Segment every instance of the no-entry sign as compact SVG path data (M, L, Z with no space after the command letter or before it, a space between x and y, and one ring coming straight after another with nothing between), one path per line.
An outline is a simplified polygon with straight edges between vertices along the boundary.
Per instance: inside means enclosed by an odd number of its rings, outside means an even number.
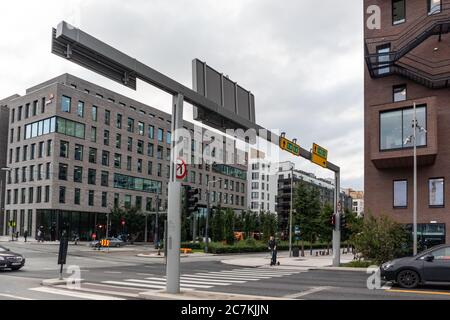
M187 168L186 164L184 160L180 158L177 158L176 165L176 178L181 180L185 178L187 174Z

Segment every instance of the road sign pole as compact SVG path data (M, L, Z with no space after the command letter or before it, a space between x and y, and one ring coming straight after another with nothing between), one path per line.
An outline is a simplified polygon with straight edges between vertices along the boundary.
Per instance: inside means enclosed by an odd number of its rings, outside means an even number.
M164 244L167 248L167 255L166 276L167 280L166 285L166 289L168 293L180 293L180 249L181 227L181 183L176 180L176 166L177 152L176 148L179 138L180 129L183 127L183 95L179 94L173 96L172 123L172 140L170 172L170 181L168 185L168 217L167 215L168 224L167 233L168 231L167 243Z
M340 223L340 219L341 219L339 210L340 192L340 172L336 170L335 175L335 193L334 198L335 196L334 206L335 222L335 226L333 230L333 267L340 267L340 244L341 236Z

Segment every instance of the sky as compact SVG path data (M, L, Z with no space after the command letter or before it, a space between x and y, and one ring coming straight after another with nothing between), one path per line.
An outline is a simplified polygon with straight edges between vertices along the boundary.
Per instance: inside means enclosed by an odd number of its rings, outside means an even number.
M297 138L300 145L309 150L314 142L327 148L329 160L341 167L341 187L363 190L363 12L361 0L282 0L170 0L72 0L58 1L50 0L30 1L0 1L1 22L0 31L0 98L25 93L25 89L66 72L110 89L167 112L170 112L171 96L140 81L136 91L126 88L95 73L51 54L51 29L64 20L185 85L192 88L192 59L197 58L225 74L255 95L257 123L266 128L287 132L287 138ZM310 163L306 160L282 153L281 160L295 162L297 168L313 173L327 179L333 176L331 172ZM191 112L187 107L185 120L192 119Z

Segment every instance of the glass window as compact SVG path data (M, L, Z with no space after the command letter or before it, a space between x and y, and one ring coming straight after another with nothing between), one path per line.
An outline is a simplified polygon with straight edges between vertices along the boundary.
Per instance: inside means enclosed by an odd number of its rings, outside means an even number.
M154 126L150 125L148 127L148 136L150 139L154 139Z
M132 169L132 157L128 156L127 157L127 170L131 171Z
M69 165L60 163L59 166L59 180L67 180L68 170L68 166Z
M390 71L390 65L389 67L390 60L390 56L389 51L390 53L390 47L389 47L383 46L385 47L381 47L377 50L378 54L378 73L379 75L388 74Z
M115 154L114 157L114 167L120 169L121 167L121 155L119 154Z
M94 192L93 190L89 190L88 193L88 205L90 206L94 206Z
M83 101L79 101L77 107L77 115L80 117L84 117L84 103Z
M92 119L93 121L97 121L98 115L98 108L96 106L92 106Z
M65 203L66 187L60 186L59 191L59 203Z
M60 157L68 158L69 146L69 142L63 141L61 141L60 144Z
M137 146L137 150L138 154L143 154L144 145L144 141L140 140L138 140Z
M120 149L121 147L121 134L116 134L116 148Z
M393 204L394 208L406 208L407 206L407 181L405 180L400 180L398 181L394 181L394 186L393 195L394 199Z
M95 148L89 148L89 162L92 163L96 163L97 157L97 149Z
M167 131L166 138L166 143L169 144L171 143L171 132L169 131Z
M62 112L66 112L70 113L71 103L71 98L66 96L62 96L61 101L61 110Z
M75 188L74 204L79 205L80 205L81 201L81 189L77 188Z
M102 192L102 204L101 202L102 207L107 207L107 192Z
M433 255L435 260L449 260L450 262L450 247L444 247L446 248L439 249L435 251L432 252L432 256Z
M105 110L105 117L104 122L105 120L105 125L110 125L110 112L109 110Z
M127 150L131 152L132 151L133 139L130 137L128 137L127 144Z
M102 151L102 165L105 166L109 166L109 152L107 151Z
M429 206L432 207L443 207L445 203L444 202L444 178L438 178L434 179L429 179Z
M138 122L138 134L142 136L143 136L145 131L144 124L143 122Z
M394 25L399 24L405 22L406 14L405 0L393 0L392 3L392 20Z
M412 121L414 116L412 107L407 109L384 112L380 113L380 150L388 150L413 147L413 140L408 138L413 135ZM426 106L417 107L416 114L418 125L424 127L426 130ZM427 142L426 132L418 130L417 128L416 135L417 146L425 146Z
M81 183L82 183L82 180L83 168L79 166L75 166L74 169L74 182Z
M105 146L109 146L109 130L104 130L104 144Z
M406 85L400 85L398 86L394 86L393 89L393 102L397 102L404 101L407 99L406 96L407 91L406 90Z
M428 14L433 14L441 12L441 0L428 0Z
M158 140L159 142L163 142L163 129L159 128L158 129Z
M109 172L107 171L102 171L101 174L101 186L108 187L109 183Z
M147 155L151 157L155 156L154 155L154 145L152 143L148 143Z
M128 118L127 127L128 132L134 132L134 119L130 118Z
M130 208L131 206L131 195L125 195L124 204L124 205L126 208Z
M96 142L97 132L97 128L95 127L91 127L91 142Z
M95 185L96 183L96 170L94 169L88 169L88 184Z
M81 145L75 144L75 160L77 160L82 161L83 159L83 146Z
M116 127L120 129L121 129L122 125L122 116L121 114L117 114L116 123Z

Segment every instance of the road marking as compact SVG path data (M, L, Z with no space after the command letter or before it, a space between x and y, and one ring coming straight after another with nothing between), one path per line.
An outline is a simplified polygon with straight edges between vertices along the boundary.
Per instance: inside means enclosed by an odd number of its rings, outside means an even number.
M214 285L226 286L232 284L224 281L218 282L209 282L208 280L196 279L186 279L182 277L180 277L180 283L183 284L190 284L188 283L195 284ZM153 277L149 277L144 279L150 280L163 281L165 282L166 281L166 277L160 278Z
M194 280L197 279L201 279L214 282L221 282L225 281L228 283L245 283L248 281L242 280L229 280L232 278L219 279L211 277L198 275L189 275L187 274L180 277L182 279L190 279Z
M34 299L23 297L7 294L0 293L0 297L1 296L14 299L23 300L34 300Z
M78 291L90 292L95 293L109 294L116 295L133 298L137 298L140 296L137 294L135 294L118 291L110 290L104 290L92 288L81 287L76 289ZM120 287L108 286L104 286L104 287L120 289ZM64 284L61 286L56 286L60 288L65 288ZM99 284L90 284L96 286ZM88 283L83 284L87 286Z
M284 296L284 298L294 299L302 297L315 293L326 290L332 289L332 287L324 286L322 287L315 287L308 290L297 293Z
M166 281L165 279L161 279L158 281L147 280L133 279L128 279L124 281L126 281L140 283L156 284L157 285L161 284L162 285L166 285ZM184 283L179 285L182 287L195 288L201 288L205 289L213 287L212 286L196 284L186 284Z
M122 274L122 272L116 271L104 271L104 273L109 274Z
M213 278L218 279L225 279L238 280L253 281L257 281L261 279L259 278L252 278L245 276L236 276L219 274L201 273L197 273L196 275Z
M140 287L144 288L159 289L166 289L166 286L164 285L155 285L147 284L135 283L116 281L105 281L102 283L111 284L115 284L123 286ZM188 288L184 289L187 290L192 290L194 289Z
M46 293L54 294L58 295L69 296L77 298L81 298L93 300L123 300L125 299L120 298L102 295L84 293L73 291L58 289L47 287L38 287L36 288L32 288L28 289L31 290Z
M143 276L155 276L155 274L143 273L136 273L136 275Z
M445 295L450 296L450 292L432 291L411 290L395 289L390 289L385 291L388 291L386 292L403 293L408 293L421 294L440 295Z

